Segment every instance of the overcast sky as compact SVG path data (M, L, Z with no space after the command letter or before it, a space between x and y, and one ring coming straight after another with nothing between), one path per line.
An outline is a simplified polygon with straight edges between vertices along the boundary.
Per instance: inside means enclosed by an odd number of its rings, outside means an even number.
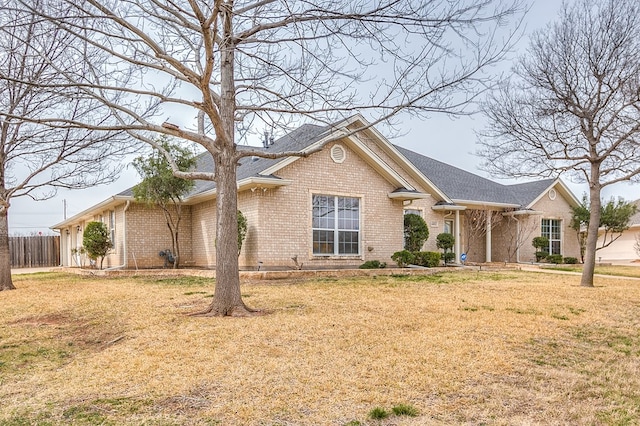
M427 120L413 120L405 119L401 123L404 134L391 142L435 159L486 177L492 178L477 169L481 161L475 154L476 148L476 137L474 132L483 129L484 123L482 116L463 117L455 119L440 115L435 115ZM130 165L123 173L118 181L108 186L95 187L87 190L60 191L56 197L50 200L36 202L26 198L14 199L9 210L9 230L11 235L39 233L53 233L49 228L63 220L65 212L64 207L66 202L66 216L70 217L136 184L140 179ZM540 28L557 17L557 13L561 6L561 0L531 0L532 8L526 20L526 33ZM634 200L640 198L640 185L618 184L605 189L603 195L604 199L621 196L627 200ZM579 185L566 181L579 200L587 190L586 185ZM526 34L519 44L520 51L524 50L529 42ZM503 69L508 70L510 66L507 62Z

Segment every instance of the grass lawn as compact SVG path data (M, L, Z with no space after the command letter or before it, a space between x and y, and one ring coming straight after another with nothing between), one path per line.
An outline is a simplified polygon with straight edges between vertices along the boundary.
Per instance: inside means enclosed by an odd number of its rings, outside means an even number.
M421 277L389 277L244 283L243 295L248 306L270 310L266 315L250 318L198 318L187 316L210 303L213 283L201 278L102 278L48 273L13 277L18 290L0 293L0 425L341 425L534 425L541 424L640 425L640 280L596 278L596 289L580 288L578 276L519 272L457 272Z
M595 274L618 276L635 277L640 278L640 266L607 265L595 266ZM547 269L582 273L583 265L579 264L569 265L571 264L561 264L561 265L545 267Z

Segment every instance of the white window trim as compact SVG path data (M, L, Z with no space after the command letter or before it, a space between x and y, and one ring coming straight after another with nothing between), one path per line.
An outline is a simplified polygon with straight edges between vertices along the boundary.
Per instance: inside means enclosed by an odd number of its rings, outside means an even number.
M311 224L309 241L311 242L310 249L310 254L311 258L322 259L339 259L343 260L350 259L362 259L363 255L363 235L362 235L364 227L363 222L363 211L364 201L362 195L343 193L333 193L329 191L315 190L311 190L309 200L310 205L309 212L309 223ZM315 228L313 226L313 196L322 196L333 197L337 202L337 198L353 198L358 199L359 203L358 216L358 221L359 227L357 231L358 233L358 253L340 254L336 252L338 248L338 239L334 239L334 253L331 254L315 253L313 247L313 233ZM340 230L336 228L335 232L339 232ZM342 230L345 231L354 231L352 230Z

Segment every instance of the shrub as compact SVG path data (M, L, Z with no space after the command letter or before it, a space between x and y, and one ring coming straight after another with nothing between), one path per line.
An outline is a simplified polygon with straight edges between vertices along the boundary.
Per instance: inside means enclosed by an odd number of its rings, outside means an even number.
M449 263L454 260L455 260L455 253L451 252L446 252L441 254L441 256L445 264Z
M436 238L436 243L437 247L443 250L443 258L446 264L450 260L455 259L455 254L451 253L454 256L447 255L454 246L455 240L452 234L446 233L440 233Z
M239 209L237 212L237 217L238 239L238 256L240 256L242 246L247 234L247 220L243 213Z
M549 253L545 251L539 251L535 253L536 261L536 262L540 262L545 259L549 256Z
M399 267L406 267L407 265L415 263L415 255L411 252L407 250L403 250L394 253L391 257L392 260L396 262Z
M574 257L564 257L563 261L564 261L565 264L576 264L578 263L578 259Z
M549 247L549 240L547 237L539 236L532 239L532 245L540 252L542 252Z
M404 215L404 234L405 244L404 248L409 251L415 252L420 251L423 245L429 237L429 230L427 225L423 218L419 215L410 213Z
M99 268L102 269L102 265L104 258L113 245L110 239L109 231L104 223L95 221L92 221L87 224L83 234L83 245L90 259L95 260L100 259L100 264Z
M379 420L387 418L389 416L389 412L385 410L386 409L380 407L376 407L369 412L369 418Z
M422 252L418 252L414 253L415 259L415 264L426 267L435 267L439 266L441 257L440 253L436 252L431 252L426 251Z
M560 254L552 254L554 255L549 255L546 257L546 261L550 263L559 264L561 264L563 261L563 256Z
M359 266L360 269L379 269L384 268L388 265L385 262L381 262L377 260L372 260L364 262L362 265Z

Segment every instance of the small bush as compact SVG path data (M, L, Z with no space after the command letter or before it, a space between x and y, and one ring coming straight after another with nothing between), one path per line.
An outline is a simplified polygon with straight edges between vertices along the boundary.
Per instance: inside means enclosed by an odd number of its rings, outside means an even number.
M418 252L414 253L415 259L415 264L426 267L435 267L439 266L440 262L440 257L441 259L440 253L436 252L428 252Z
M405 416L414 417L418 416L419 413L417 409L411 405L402 404L398 404L400 405L397 405L392 408L392 412L397 416Z
M406 267L407 265L415 263L415 255L411 252L407 250L403 250L394 253L391 257L392 260L396 262L399 267Z
M410 213L404 215L404 229L405 249L414 252L419 251L428 238L429 236L429 229L423 218L419 215Z
M536 262L540 262L545 259L549 256L549 253L544 251L539 251L535 253L536 261Z
M456 254L452 252L446 252L441 254L443 255L441 256L445 263L445 264L449 263L455 259Z
M386 409L380 407L376 407L369 412L369 418L379 420L389 417L389 412L385 410Z
M364 262L362 265L359 266L360 269L379 269L384 268L388 265L385 262L381 262L377 260L372 260Z
M556 264L560 264L563 262L563 258L562 255L558 254L553 254L555 255L549 255L546 257L546 261L550 263Z
M549 247L549 240L547 237L539 236L532 239L532 245L541 252L545 250L542 250Z
M563 261L564 261L565 264L576 264L578 263L578 259L574 257L564 257Z

